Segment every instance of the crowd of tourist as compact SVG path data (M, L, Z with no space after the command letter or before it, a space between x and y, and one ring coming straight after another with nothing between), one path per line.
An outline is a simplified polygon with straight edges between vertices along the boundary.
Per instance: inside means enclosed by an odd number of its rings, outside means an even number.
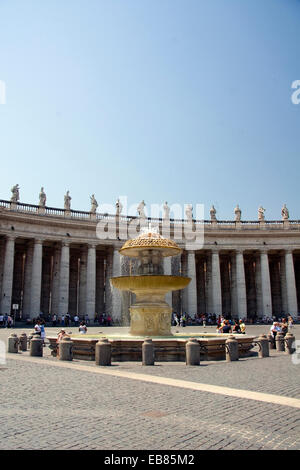
M94 317L94 321L91 322L90 318L86 315L82 315L80 316L76 314L72 316L68 313L64 315L59 315L53 314L52 316L48 315L44 315L41 311L40 315L33 319L29 319L27 323L34 324L39 320L43 320L48 326L58 327L56 326L66 327L73 326L78 327L82 321L87 325L91 324L103 326L113 326L113 322L112 317L108 314L103 313L99 315L96 313Z
M292 315L287 318L282 318L281 321L274 321L271 327L270 326L270 331L274 339L274 342L276 339L276 334L281 333L285 336L288 331L291 331L293 327L294 323Z
M181 313L182 314L173 313L172 320L172 325L178 327L193 326L193 325L206 327L207 326L212 326L216 325L216 333L228 333L245 334L246 330L246 324L260 324L270 324L272 325L270 329L272 333L279 331L285 334L293 325L294 321L292 316L279 318L263 316L260 322L246 321L246 319L230 319L220 315L210 314L198 314L190 315L185 312Z
M287 324L291 329L293 325L293 316L283 316L280 318L264 316L258 321L247 319L240 320L232 319L225 315L207 314L189 314L185 311L180 314L174 312L172 315L172 325L177 327L196 326L202 326L205 328L208 326L216 326L217 332L224 333L224 332L245 333L245 324L271 324L271 331L276 331L275 328L283 328L283 333L285 329L284 325ZM116 325L109 313L95 314L94 321L91 321L87 315L71 315L68 313L64 315L57 315L55 314L46 316L41 312L38 317L30 320L30 324L36 325L38 321L44 326L63 327L61 328L74 326L78 327L83 325L87 326L93 324L94 326L98 325L102 327ZM0 328L10 328L14 326L13 316L0 314Z
M4 314L0 314L0 329L1 327L6 328L10 328L12 327L14 322L12 317L11 316L11 315Z

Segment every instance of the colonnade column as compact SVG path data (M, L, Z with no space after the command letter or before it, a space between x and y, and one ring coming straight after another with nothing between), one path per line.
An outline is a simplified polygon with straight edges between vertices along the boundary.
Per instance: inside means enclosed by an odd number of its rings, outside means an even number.
M119 321L121 320L122 310L121 294L119 290L111 286L111 301L112 315L113 319L118 319ZM118 253L118 249L114 248L113 254L112 265L112 273L113 277L120 276L121 274L121 256L119 252Z
M0 239L0 299L3 297L1 296L2 290L2 286L3 274L4 256L5 245L5 241L4 239Z
M85 315L86 303L87 295L86 297L87 281L87 250L86 246L81 249L80 258L79 282L79 315Z
M106 257L106 261L105 282L105 313L108 314L112 314L112 290L113 288L110 283L110 278L112 277L113 273L113 252L112 247L108 247L107 250Z
M132 297L134 294L129 291L120 291L121 295L121 306L122 310L121 319L121 325L124 326L130 325L130 309L129 311L132 301ZM127 276L131 275L132 264L132 259L121 255L120 259L121 267L120 266L121 275L123 276Z
M32 275L33 253L33 243L31 240L27 245L26 256L25 261L24 284L23 307L23 313L22 311L23 318L29 318L30 316L31 304L31 281Z
M237 265L236 253L232 253L231 258L231 283L230 281L231 289L231 314L234 319L238 315L237 290L237 274L236 263Z
M165 257L163 260L163 265L164 275L170 275L172 274L171 257ZM168 292L166 295L166 301L172 309L172 292Z
M261 284L262 306L262 314L271 317L272 315L272 303L271 290L270 275L269 268L268 251L261 251L260 254L261 276Z
M99 314L103 314L104 312L104 258L102 253L97 256L96 257L96 304L95 311Z
M32 319L40 314L41 292L42 270L42 263L43 241L41 240L34 240L33 255L32 267L31 288L30 313Z
M297 318L298 312L297 299L296 284L294 267L294 263L292 250L287 250L285 253L285 264L286 280L287 302L288 314L294 316L292 317Z
M256 253L255 260L255 277L256 297L256 308L258 315L259 319L263 317L262 296L261 273L261 263L260 254Z
M4 259L3 278L2 288L1 311L2 314L10 314L11 312L12 289L13 283L14 256L15 246L15 237L8 236L6 240Z
M68 242L63 242L62 245L61 251L60 274L59 302L59 315L68 313L69 293L69 268L70 262L69 258L70 252L70 247Z
M51 302L51 312L52 316L54 314L58 315L59 311L60 291L60 269L61 251L61 247L59 246L55 246L54 251L53 257L52 278Z
M287 290L286 273L285 253L280 255L280 279L281 291L282 309L282 313L287 314L288 312Z
M96 245L92 244L93 245L88 245L87 262L87 272L86 295L86 314L91 321L95 320L94 319L95 313L96 289Z
M187 256L187 276L191 278L191 280L186 289L187 289L187 302L188 314L192 315L197 313L197 291L196 272L195 251L188 251Z
M212 250L212 305L213 313L217 315L222 315L222 301L221 282L220 267L219 250Z
M236 283L237 305L237 310L238 318L242 319L247 317L247 301L246 288L245 277L244 260L243 251L239 249L236 253Z

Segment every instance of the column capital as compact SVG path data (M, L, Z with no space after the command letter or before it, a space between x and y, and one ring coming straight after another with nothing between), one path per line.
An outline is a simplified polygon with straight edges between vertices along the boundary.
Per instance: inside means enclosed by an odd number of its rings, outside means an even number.
M90 242L92 243L88 243L87 246L88 249L96 249L97 247L97 243L96 243Z
M244 249L242 248L237 248L235 251L236 255L237 254L243 255L244 253Z
M212 255L219 255L220 249L216 248L213 248L210 250Z
M63 247L67 247L65 246L69 247L71 243L71 241L69 240L62 240L61 242L61 246Z
M38 244L43 244L44 243L44 239L36 238L38 239L34 239L33 241L35 245Z
M6 241L15 241L17 237L16 235L6 235Z
M294 250L291 248L287 248L284 250L284 254L291 254L292 255Z

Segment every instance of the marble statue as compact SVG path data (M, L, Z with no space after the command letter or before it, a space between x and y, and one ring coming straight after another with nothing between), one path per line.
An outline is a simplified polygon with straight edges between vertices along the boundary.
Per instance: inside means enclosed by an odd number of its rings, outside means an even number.
M12 195L11 198L11 202L15 202L15 203L19 201L19 189L20 189L18 184L17 184L11 188Z
M288 220L289 218L289 212L286 206L286 204L284 204L282 208L281 215L282 213L282 219L284 220Z
M215 221L217 220L216 217L216 210L213 204L210 210L211 221Z
M265 216L264 215L265 210L261 205L258 210L258 219L259 221L263 221L265 220Z
M165 219L169 219L170 217L170 207L169 207L167 202L165 202L163 208L164 212L163 217Z
M138 205L137 210L138 213L140 218L146 218L146 216L144 210L144 209L146 205L144 201L144 200Z
M91 205L91 211L89 211L93 214L97 213L96 212L96 210L98 206L98 204L95 198L94 193L91 197L90 195Z
M241 211L239 207L239 205L237 205L234 211L235 213L235 220L236 222L240 222L241 218Z
M44 190L43 186L40 191L39 198L39 206L41 207L45 207L46 203L46 195L44 191Z
M190 204L188 205L187 206L185 212L186 217L188 221L192 221L193 219L193 208L191 204Z
M121 215L123 208L123 206L118 197L116 204L116 215L119 216Z
M69 191L67 191L66 195L64 197L64 209L68 211L70 211L71 205L71 198L69 194Z

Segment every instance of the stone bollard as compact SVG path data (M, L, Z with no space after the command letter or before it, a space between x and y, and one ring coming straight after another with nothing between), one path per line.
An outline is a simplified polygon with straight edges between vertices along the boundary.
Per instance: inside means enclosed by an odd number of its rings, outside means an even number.
M283 351L285 350L284 345L284 336L283 334L278 332L276 335L275 344L276 342L276 350L279 351Z
M38 333L34 333L32 338L30 342L30 356L34 356L41 357L43 356L43 341Z
M259 346L259 352L258 354L260 358L269 357L269 341L266 335L263 334L259 336L257 342L258 340Z
M273 337L272 333L269 333L267 336L269 343L269 349L274 349L276 348L275 343L274 337Z
M18 338L16 334L12 333L8 338L8 353L18 353L18 346L19 342Z
M187 341L186 346L186 365L191 366L195 366L200 365L200 345L197 339L195 338L191 338Z
M96 365L103 366L110 366L111 364L111 344L107 338L103 338L96 343L95 350L95 359Z
M28 345L30 349L30 344L33 337L35 333L35 331L32 331L28 336Z
M154 345L151 338L145 338L145 339L142 345L142 365L149 366L150 366L154 365L155 361L154 356Z
M72 361L73 359L73 342L70 337L64 337L59 343L59 360L68 361Z
M285 345L285 350L286 354L293 354L295 351L295 347L294 349L293 345L295 341L295 336L291 333L287 333L284 339Z
M26 333L22 333L19 338L19 350L22 351L27 351L27 337Z
M232 335L225 341L226 361L228 362L233 361L237 361L239 358L239 353L238 349L239 347L238 342L234 336Z

